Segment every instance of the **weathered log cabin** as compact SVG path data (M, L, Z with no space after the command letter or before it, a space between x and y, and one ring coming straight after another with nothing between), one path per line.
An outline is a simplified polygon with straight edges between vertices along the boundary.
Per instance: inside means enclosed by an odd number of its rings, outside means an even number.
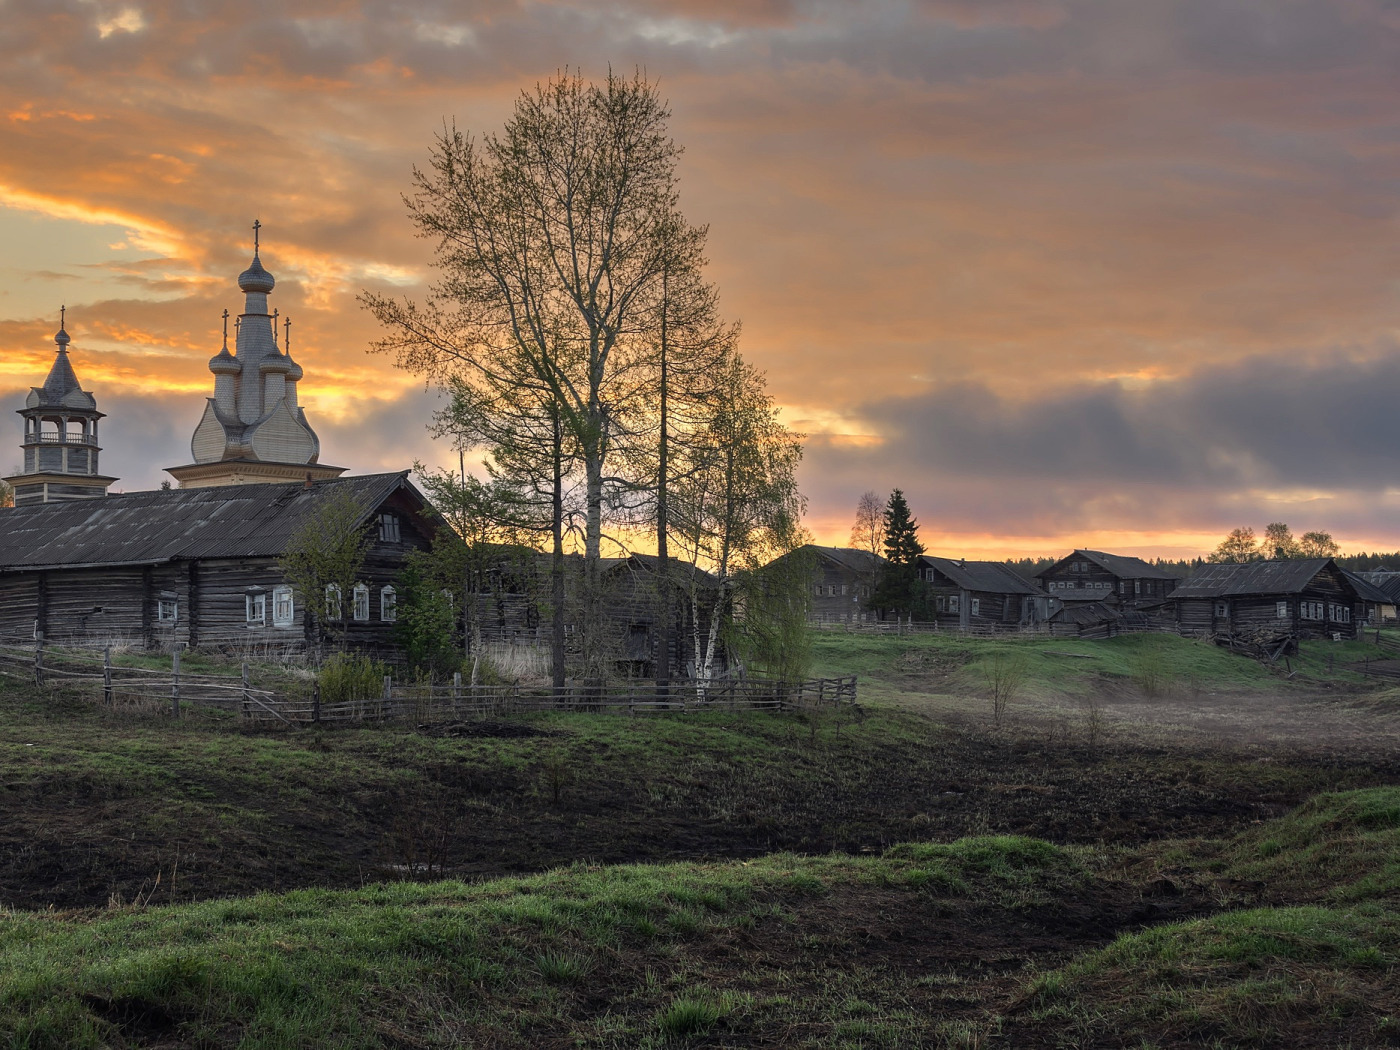
M1171 594L1180 581L1179 576L1134 557L1082 549L1078 549L1035 576L1049 596L1067 604L1078 602L1101 602L1110 606L1130 608L1159 603Z
M605 648L617 673L640 678L655 677L659 664L661 559L649 554L632 554L626 557L601 558L602 616L593 640ZM482 577L483 588L474 598L480 633L485 641L546 648L551 644L552 614L551 556L530 549L501 547ZM672 678L695 677L707 657L711 625L720 617L710 674L722 674L729 666L724 626L731 614L730 601L719 578L699 567L670 558L671 602L667 640ZM580 602L583 574L583 556L565 555L565 646L571 654L579 653L583 610Z
M1292 560L1206 565L1176 588L1169 600L1175 611L1175 622L1183 635L1270 635L1303 638L1330 637L1355 638L1365 604L1355 585L1330 557Z
M48 641L82 644L127 644L147 647L279 645L298 650L310 640L307 601L336 601L336 595L302 595L286 582L279 562L299 530L330 501L349 493L359 514L356 522L374 537L352 594L340 596L345 641L351 647L390 651L397 614L397 580L408 551L428 546L440 520L404 472L285 484L249 484L109 495L99 499L36 504L0 512L0 640L13 645L41 633Z
M991 627L1011 628L1041 622L1051 613L1049 596L1005 563L956 560L923 555L919 559L919 576L930 593L933 618L938 624L962 628Z
M780 572L790 567L803 575L810 590L809 621L816 623L855 623L878 620L878 615L866 607L885 559L868 551L852 548L828 547L807 543L770 562L765 571Z

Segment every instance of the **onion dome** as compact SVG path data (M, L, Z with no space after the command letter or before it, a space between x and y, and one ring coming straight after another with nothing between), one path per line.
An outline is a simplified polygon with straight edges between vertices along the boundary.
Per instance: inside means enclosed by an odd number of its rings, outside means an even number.
M239 275L238 281L239 289L246 293L268 293L272 291L275 285L275 279L269 272L264 269L256 252L254 258L248 268Z
M290 355L286 355L286 359L289 365L287 376L288 381L297 382L303 378L304 373L302 367L291 358Z
M61 352L65 352L72 339L61 324L60 330L55 334L54 339Z
M236 375L241 372L241 363L235 356L231 354L225 346L219 353L209 360L209 370L216 375Z
M281 373L285 374L291 371L292 366L290 360L279 352L273 351L260 362L259 371L264 374L273 373Z

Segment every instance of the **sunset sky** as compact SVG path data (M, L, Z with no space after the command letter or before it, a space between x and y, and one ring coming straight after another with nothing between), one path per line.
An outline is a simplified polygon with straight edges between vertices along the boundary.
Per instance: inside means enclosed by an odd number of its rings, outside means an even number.
M220 347L221 310L242 308L234 278L250 259L252 219L263 221L263 260L279 281L270 303L291 317L303 399L327 461L362 473L455 458L423 429L436 397L367 349L378 328L353 300L363 288L419 296L431 278L431 245L414 237L400 197L445 120L475 132L499 129L519 92L568 65L591 77L642 67L671 103L687 218L710 226L710 275L791 425L809 435L801 479L819 540L844 545L860 492L905 490L930 553L980 558L1063 553L1076 545L1168 557L1204 553L1236 524L1330 530L1347 551L1400 548L1400 6L1395 0L741 0L388 2L333 0L0 0L0 407L0 473L19 467L23 394L49 370L60 304L67 304L75 370L105 412L103 467L127 491L158 486L165 467L190 461L189 438L213 386L206 361Z

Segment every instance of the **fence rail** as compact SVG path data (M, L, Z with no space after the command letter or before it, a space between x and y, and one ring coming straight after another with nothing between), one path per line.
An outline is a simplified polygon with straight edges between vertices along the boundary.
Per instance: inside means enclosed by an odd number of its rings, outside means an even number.
M309 696L280 695L272 689L253 686L248 663L243 663L240 676L182 672L180 651L173 652L169 670L113 666L110 649L99 655L87 650L61 649L48 644L38 635L32 648L0 645L0 675L31 678L40 686L66 684L99 691L103 705L113 708L167 705L172 716L179 717L182 702L238 710L248 721L293 725L325 722L398 720L439 721L556 711L633 714L727 710L779 711L855 704L858 680L853 676L786 683L753 679L708 682L677 681L669 691L658 692L653 683L603 686L575 682L560 690L507 686L474 686L463 683L461 674L446 684L396 683L387 675L378 694L322 704L318 682L310 683Z

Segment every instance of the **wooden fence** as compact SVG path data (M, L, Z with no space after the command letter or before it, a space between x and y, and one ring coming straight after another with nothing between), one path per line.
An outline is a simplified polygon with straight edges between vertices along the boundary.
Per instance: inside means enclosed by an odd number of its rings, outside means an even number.
M787 683L758 679L716 681L702 685L678 680L666 694L658 693L653 683L599 687L573 683L560 690L519 686L470 686L458 674L449 685L398 683L387 675L375 695L322 704L318 682L309 682L306 695L296 696L253 685L246 661L239 676L182 672L180 651L171 653L169 670L113 666L110 648L98 655L88 650L61 649L47 644L40 635L31 649L0 644L0 677L31 678L38 686L68 684L83 688L110 709L166 710L178 718L182 702L237 710L250 721L295 724L406 719L422 722L482 718L545 711L570 711L635 714L724 710L787 710L855 704L858 684L854 676Z

